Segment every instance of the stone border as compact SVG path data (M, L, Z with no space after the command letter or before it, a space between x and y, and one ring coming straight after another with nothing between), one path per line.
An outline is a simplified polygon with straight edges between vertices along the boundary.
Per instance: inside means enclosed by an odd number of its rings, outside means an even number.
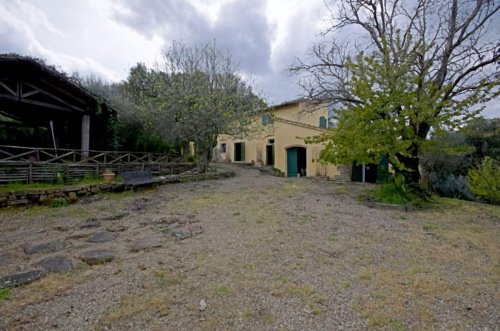
M81 197L95 195L104 192L121 192L125 191L125 187L123 183L101 183L103 184L79 185L58 188L42 189L32 189L0 193L0 208L17 206L36 205L40 204L45 205L51 205L56 198L64 199L68 203L76 202ZM235 173L231 171L224 171L222 172L217 172L197 173L189 172L178 175L161 176L156 178L159 185L196 181L221 179L235 176Z

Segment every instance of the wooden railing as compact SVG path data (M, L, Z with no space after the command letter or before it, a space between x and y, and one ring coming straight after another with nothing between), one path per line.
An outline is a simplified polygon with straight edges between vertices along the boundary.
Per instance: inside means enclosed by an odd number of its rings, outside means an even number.
M59 149L35 148L0 145L0 184L6 184L12 182L22 182L26 183L74 179L90 176L99 177L105 168L114 171L119 175L124 171L137 170L149 170L155 175L176 174L190 169L195 165L183 161L180 156L152 153L108 151L88 151L88 157L85 157L80 150Z
M182 158L177 155L173 155L157 153L136 152L122 151L98 151L92 150L86 151L87 156L83 154L81 150L71 149L61 149L28 147L0 145L0 162L12 161L29 162L40 162L55 163L62 162L85 163L113 164L128 163L144 163L142 162L152 163L181 162Z

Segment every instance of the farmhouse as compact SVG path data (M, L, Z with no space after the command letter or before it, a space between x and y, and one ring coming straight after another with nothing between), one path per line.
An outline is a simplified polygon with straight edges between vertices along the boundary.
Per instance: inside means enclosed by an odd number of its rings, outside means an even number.
M329 125L329 108L327 103L317 105L305 100L295 100L270 107L267 112L256 118L259 128L252 134L241 136L220 135L214 155L216 161L231 162L253 163L257 165L271 166L283 172L287 177L313 176L326 176L330 178L349 175L348 170L346 175L345 167L322 163L318 161L319 155L324 146L320 144L304 144L304 138L315 136L326 132Z

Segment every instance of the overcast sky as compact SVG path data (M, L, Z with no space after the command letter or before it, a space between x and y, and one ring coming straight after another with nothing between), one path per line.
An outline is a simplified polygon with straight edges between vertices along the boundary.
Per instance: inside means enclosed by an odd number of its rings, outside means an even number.
M119 81L126 78L129 68L139 62L152 65L160 59L161 51L170 45L173 40L180 40L190 43L215 40L219 45L230 50L244 74L252 76L254 89L262 94L273 104L297 98L301 92L296 83L297 79L289 75L286 70L296 56L303 55L316 39L327 14L322 0L143 0L0 0L0 52L12 52L39 57L69 73L77 71L85 75L95 73L110 81Z
M297 56L303 57L326 25L327 11L322 0L14 0L0 0L0 53L12 52L39 57L69 73L77 71L84 75L96 74L109 81L119 81L126 78L129 69L139 61L151 66L161 58L161 51L168 47L174 39L191 43L216 40L219 45L230 50L244 74L253 77L255 90L263 95L271 105L294 99L303 93L297 85L297 77L288 75L287 70ZM486 116L499 116L500 107L498 100L489 104Z

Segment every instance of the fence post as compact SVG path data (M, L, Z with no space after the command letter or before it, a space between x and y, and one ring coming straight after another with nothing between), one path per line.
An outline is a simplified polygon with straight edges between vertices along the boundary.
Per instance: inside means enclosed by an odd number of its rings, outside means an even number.
M28 184L31 184L32 182L32 177L33 163L31 162L29 162L28 173Z
M95 176L97 179L99 176L99 163L96 163Z

